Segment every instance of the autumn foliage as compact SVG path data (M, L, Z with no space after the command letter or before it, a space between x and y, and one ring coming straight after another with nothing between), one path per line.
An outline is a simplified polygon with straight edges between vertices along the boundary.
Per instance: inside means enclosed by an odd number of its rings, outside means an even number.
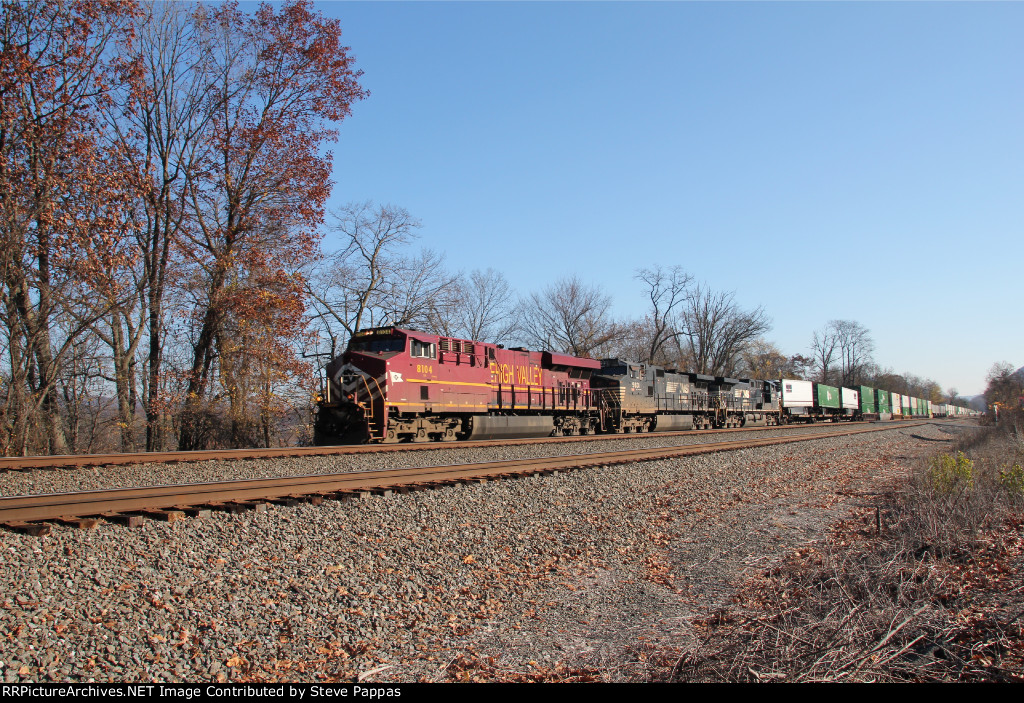
M141 6L129 1L4 2L0 26L0 222L5 410L0 420L0 449L5 453L62 452L92 449L67 409L70 401L101 406L109 401L108 380L115 385L122 449L133 449L137 408L143 406L150 450L178 441L182 445L271 443L275 418L287 404L275 393L282 381L307 372L295 350L305 334L303 265L317 255L332 162L323 146L338 137L338 125L365 94L337 21L323 18L304 0L243 12L237 3ZM219 432L208 431L215 414Z
M132 260L130 204L136 175L124 169L122 156L103 142L98 117L113 81L130 79L131 63L118 57L116 47L131 35L135 9L129 2L30 3L4 2L0 44L0 266L5 343L10 372L4 388L6 395L0 443L6 452L25 453L35 429L40 449L58 453L68 451L55 393L60 376L77 337L104 314L104 301L115 295Z
M215 358L223 360L233 369L224 388L230 401L232 440L242 440L243 409L250 406L238 373L253 366L232 355L251 356L266 374L281 376L298 372L287 344L302 334L303 288L298 269L316 254L324 203L330 193L330 160L319 155L321 144L337 137L336 123L349 114L351 103L363 96L352 62L341 45L339 23L313 16L307 3L289 3L279 13L264 5L252 17L240 12L236 4L226 4L198 17L205 71L211 78L210 93L216 106L209 119L209 138L191 194L190 212L195 226L185 232L184 259L203 303L193 313L196 333L179 442L182 449L200 448L208 443L203 426ZM266 383L258 404L264 421L271 410Z

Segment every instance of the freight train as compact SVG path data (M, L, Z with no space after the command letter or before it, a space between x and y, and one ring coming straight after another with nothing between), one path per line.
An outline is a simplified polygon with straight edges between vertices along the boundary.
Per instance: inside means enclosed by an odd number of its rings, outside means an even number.
M435 335L394 327L362 329L353 336L345 353L328 364L324 394L318 401L314 427L316 444L420 442L646 432L777 425L797 421L811 422L940 415L963 410L869 388L847 389L798 380L769 381L708 376L618 359L596 360Z

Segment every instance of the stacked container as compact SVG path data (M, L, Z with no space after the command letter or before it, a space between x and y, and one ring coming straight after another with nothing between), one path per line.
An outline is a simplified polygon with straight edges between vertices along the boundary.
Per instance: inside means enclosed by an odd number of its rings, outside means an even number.
M859 386L860 411L862 415L873 415L877 413L877 407L875 389L865 386Z

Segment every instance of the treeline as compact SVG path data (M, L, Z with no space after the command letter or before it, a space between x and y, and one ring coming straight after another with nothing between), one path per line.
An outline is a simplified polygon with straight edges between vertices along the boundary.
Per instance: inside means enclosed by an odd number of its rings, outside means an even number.
M306 334L302 266L316 256L332 167L323 147L336 138L338 124L365 95L336 21L324 19L299 0L245 14L234 4L133 3L126 0L3 1L0 23L0 258L4 409L0 431L0 448L5 454L78 452L107 448L111 426L117 429L117 449L267 444L275 439L274 418L292 404L310 372L294 350Z
M440 252L417 247L418 220L402 208L361 202L327 214L331 167L327 148L354 104L367 96L337 21L324 19L302 0L244 12L235 4L136 3L125 0L3 1L0 28L0 243L0 453L7 455L263 446L307 441L322 365L343 350L354 330L375 325L402 325L443 334L597 357L617 356L715 375L808 378L870 384L934 399L938 383L882 371L872 363L870 338L853 343L856 323L830 323L814 340L812 356L786 355L765 339L771 324L763 308L745 308L730 292L716 291L678 267L656 267L635 272L648 303L635 319L612 319L612 298L598 287L572 277L520 296L499 271L452 272ZM337 248L325 251L321 240L328 231Z

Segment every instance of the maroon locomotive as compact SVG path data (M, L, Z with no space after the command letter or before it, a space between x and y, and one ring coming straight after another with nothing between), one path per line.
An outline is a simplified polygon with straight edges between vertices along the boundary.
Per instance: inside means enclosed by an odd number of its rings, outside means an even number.
M411 330L388 327L363 330L354 335L346 352L328 365L326 393L319 403L315 426L316 444L363 442L435 441L589 434L597 430L599 418L590 383L591 374L601 369L600 361L549 352L538 352L423 333Z

